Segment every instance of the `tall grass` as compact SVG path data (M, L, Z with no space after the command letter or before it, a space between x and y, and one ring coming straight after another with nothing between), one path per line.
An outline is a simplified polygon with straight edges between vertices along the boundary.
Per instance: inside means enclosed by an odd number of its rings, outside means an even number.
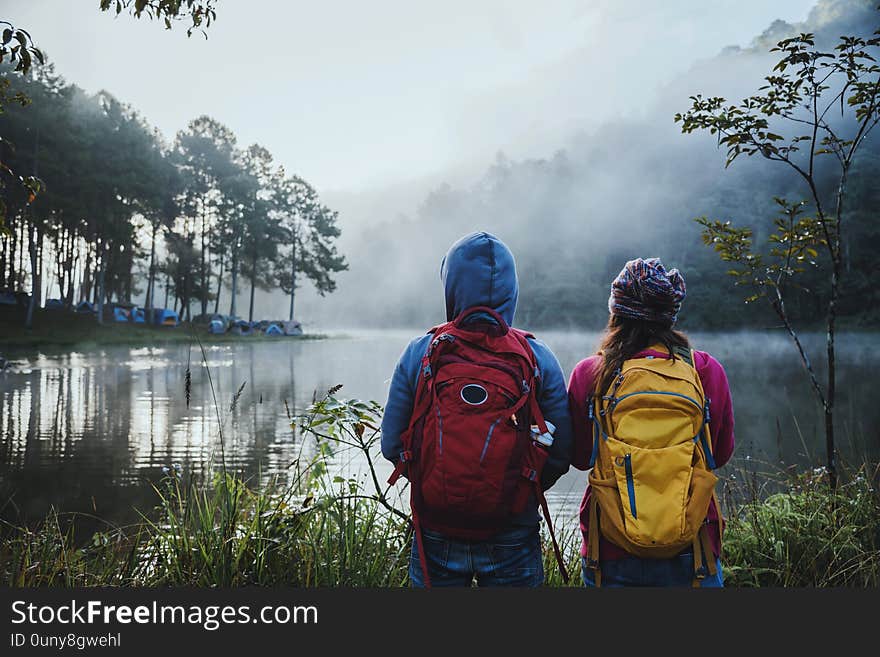
M316 444L315 456L306 461L296 460L292 482L281 486L273 482L257 491L222 469L206 487L188 481L174 468L155 486L156 504L136 526L97 532L85 546L78 541L69 517L54 512L34 528L6 524L0 528L0 584L11 586L177 586L224 587L252 585L327 586L399 586L405 584L411 534L403 508L378 481L372 461L378 437L378 406L357 401L339 401L330 394L310 407L306 415L293 419ZM367 453L371 474L368 482L331 475L328 465L340 449L356 449Z
M155 487L155 505L132 527L109 527L82 543L69 516L53 512L34 527L0 524L0 586L179 586L224 587L253 585L387 587L405 586L412 535L405 502L379 481L375 466L381 409L377 404L335 398L338 388L313 403L304 415L291 419L315 453L307 460L301 451L288 484L273 482L256 489L222 468L207 485L198 485L173 468ZM775 474L739 473L725 490L727 522L723 559L728 586L880 586L880 499L877 468L866 465L844 474L841 485L832 492L820 471ZM571 577L569 586L580 586L580 530L574 522L557 528L557 536ZM329 465L350 450L360 455L367 466L363 476L345 478L334 474ZM547 586L564 585L545 533L544 562Z
M579 526L574 523L554 523L554 527L558 544L569 578L568 583L564 581L556 559L551 540L548 533L542 528L543 550L543 564L545 576L545 585L553 587L572 586L581 586L581 563L580 550L582 539Z
M853 471L842 471L841 482L835 490L830 489L822 468L804 473L765 475L762 479L773 492L765 496L758 495L754 475L748 487L751 497L744 503L732 509L725 534L724 552L727 584L735 586L819 587L880 586L880 496L877 489L879 467L866 464Z
M129 534L121 530L115 530L111 533L96 533L89 544L79 548L72 524L63 529L66 519L54 510L34 528L5 524L0 530L0 586L19 587L52 586L58 587L107 586L124 586L137 584L139 580L133 575L140 565L138 549L142 534L139 528Z

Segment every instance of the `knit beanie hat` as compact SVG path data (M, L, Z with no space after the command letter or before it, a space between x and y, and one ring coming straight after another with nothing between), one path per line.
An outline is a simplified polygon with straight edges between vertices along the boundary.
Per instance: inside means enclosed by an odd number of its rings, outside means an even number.
M651 321L670 326L674 325L683 300L686 295L685 281L677 269L673 269L667 272L659 258L651 258L644 260L639 258L628 262L612 283L608 306L610 314L632 319Z

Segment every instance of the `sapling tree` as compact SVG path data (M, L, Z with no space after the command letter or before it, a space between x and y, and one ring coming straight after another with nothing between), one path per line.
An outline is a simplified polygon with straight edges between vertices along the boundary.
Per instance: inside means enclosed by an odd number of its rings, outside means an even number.
M844 239L847 184L859 149L880 119L880 67L877 63L880 28L869 38L842 36L831 52L818 48L813 34L805 33L778 42L771 51L782 55L758 92L735 105L720 97L691 96L692 107L674 117L684 134L707 130L718 138L718 145L727 149L726 167L742 155L756 155L789 168L807 190L806 200L775 199L778 212L765 246L760 249L754 242L753 229L703 217L695 219L703 228L703 242L713 247L722 260L733 265L729 271L738 284L751 288L746 302L766 299L790 336L824 414L827 471L832 488L837 484L834 432L834 416L836 385L835 343L838 307L845 254ZM821 382L786 306L786 297L802 283L804 272L815 267L824 272L826 347L826 380ZM825 184L832 171L834 185Z

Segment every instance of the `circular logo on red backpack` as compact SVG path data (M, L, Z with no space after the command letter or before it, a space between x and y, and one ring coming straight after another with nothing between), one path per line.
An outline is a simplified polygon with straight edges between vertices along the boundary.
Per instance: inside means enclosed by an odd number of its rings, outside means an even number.
M476 406L484 404L488 398L488 391L483 386L476 384L469 384L462 387L460 395L463 401L467 404Z

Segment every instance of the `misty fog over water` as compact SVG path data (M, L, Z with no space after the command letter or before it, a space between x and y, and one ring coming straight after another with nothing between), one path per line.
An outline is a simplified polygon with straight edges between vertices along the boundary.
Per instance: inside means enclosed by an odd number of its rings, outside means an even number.
M187 476L202 476L219 468L219 436L216 411L223 421L227 466L256 485L276 477L283 482L291 478L290 464L313 453L313 443L291 432L287 411L302 412L315 396L340 383L344 385L338 396L384 401L395 360L414 333L407 331L363 331L338 334L325 340L241 343L209 347L207 354L217 397L216 409L197 347L138 348L108 347L92 351L16 358L11 373L0 374L0 432L5 438L0 449L0 482L15 493L2 512L4 517L39 518L51 505L64 510L97 514L117 523L135 518L133 507L148 509L156 502L150 484L161 480L164 468L178 464ZM709 351L723 363L730 378L735 412L737 445L733 463L721 471L724 478L741 466L777 468L785 464L820 465L823 453L822 418L784 334L742 332L692 335L695 346ZM880 415L873 390L862 384L880 364L874 335L844 335L840 341L839 448L846 459L859 460L866 454L878 456ZM539 336L554 349L567 377L578 360L592 353L598 335L584 332L546 332ZM549 497L559 517L572 518L585 485L584 473L572 471L553 488ZM363 472L363 460L350 452L338 452L333 468L340 476L357 476ZM192 357L192 399L188 409L184 394L185 367ZM821 336L813 335L806 340L811 349L821 349ZM231 400L243 383L244 388L234 411L229 411ZM391 470L380 457L381 476Z

